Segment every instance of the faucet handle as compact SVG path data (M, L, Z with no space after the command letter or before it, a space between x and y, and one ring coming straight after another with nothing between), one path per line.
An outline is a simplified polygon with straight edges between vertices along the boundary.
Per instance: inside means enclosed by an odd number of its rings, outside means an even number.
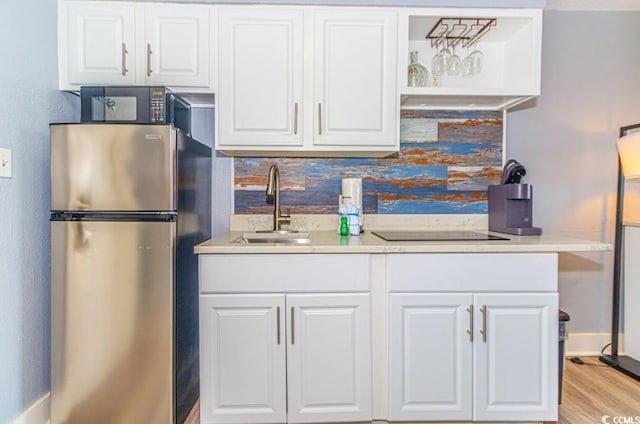
M291 225L291 218L287 209L287 213L281 213L279 217L277 218L278 222L278 229L280 229L280 225Z

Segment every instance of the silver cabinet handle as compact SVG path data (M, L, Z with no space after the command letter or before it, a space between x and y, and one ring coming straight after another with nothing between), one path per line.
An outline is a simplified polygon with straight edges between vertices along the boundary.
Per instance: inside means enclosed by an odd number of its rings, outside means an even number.
M151 76L152 71L151 64L151 56L153 52L152 51L151 46L148 42L147 47L147 76Z
M470 342L473 342L474 326L474 312L473 314L474 308L472 303L465 311L469 312L470 318L470 327L467 331L467 332L469 336Z
M276 317L277 323L277 344L279 345L281 342L281 327L280 320L281 322L280 312L280 308L279 305L276 309L277 319Z
M292 305L291 310L291 343L292 345L295 344L294 333L295 335L294 318L294 308Z
M298 129L298 104L296 101L294 104L294 135L297 135Z
M482 330L479 332L482 334L483 338L483 342L485 342L486 344L487 338L487 315L486 317L487 311L487 307L488 306L484 305L481 309L482 317L483 315Z
M126 63L126 57L128 53L128 51L126 47L126 43L122 43L122 51L121 49L122 55L122 75L125 76L128 71Z
M322 132L322 110L321 103L319 103L318 106L318 123L319 133L321 136Z

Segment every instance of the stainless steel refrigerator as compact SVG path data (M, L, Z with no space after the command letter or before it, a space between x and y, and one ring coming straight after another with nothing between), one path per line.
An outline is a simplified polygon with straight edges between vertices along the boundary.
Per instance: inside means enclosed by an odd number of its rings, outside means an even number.
M199 390L198 363L198 294L197 260L192 247L211 236L211 149L168 125L118 124L51 124L51 423L182 423L197 399Z

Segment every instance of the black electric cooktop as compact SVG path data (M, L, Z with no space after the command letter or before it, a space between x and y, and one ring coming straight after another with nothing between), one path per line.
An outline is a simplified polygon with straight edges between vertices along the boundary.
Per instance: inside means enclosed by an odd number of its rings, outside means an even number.
M509 240L508 238L482 233L470 231L374 231L371 233L387 241L461 241L496 240Z

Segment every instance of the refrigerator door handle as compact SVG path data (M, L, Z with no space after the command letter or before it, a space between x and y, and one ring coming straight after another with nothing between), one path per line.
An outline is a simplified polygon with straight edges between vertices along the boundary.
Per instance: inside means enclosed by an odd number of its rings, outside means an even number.
M128 212L106 211L94 211L90 212L76 211L52 211L50 218L51 221L93 221L116 222L173 222L177 220L177 213L173 211L143 212Z

